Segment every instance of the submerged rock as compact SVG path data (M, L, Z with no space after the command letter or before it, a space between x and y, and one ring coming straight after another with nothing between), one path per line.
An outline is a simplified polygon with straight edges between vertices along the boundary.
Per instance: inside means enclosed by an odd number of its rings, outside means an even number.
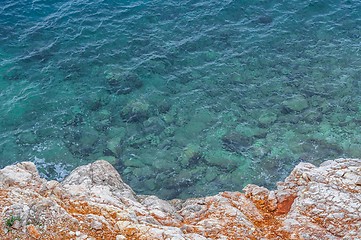
M148 118L150 113L149 114L150 107L148 103L144 101L140 100L135 100L128 102L128 104L122 109L121 114L121 115L126 121L133 122L143 121L147 119Z
M26 144L24 145L30 144L34 144L38 143L38 137L35 133L31 131L26 131L28 132L23 132L18 135L17 138L16 142L19 144Z
M111 93L122 94L127 94L133 91L142 87L143 83L140 79L138 75L133 73L122 72L118 70L120 72L114 71L110 71L106 73L106 80L109 86L110 91Z
M158 135L165 129L166 125L164 121L161 118L157 117L150 117L150 118L143 122L143 131L147 134L153 134Z
M222 142L225 149L232 152L241 153L244 151L253 144L254 139L241 134L236 132L230 132L232 133L225 134L222 138Z
M85 99L85 104L88 109L93 111L97 111L101 108L108 104L110 101L110 97L109 93L104 90L98 90L100 91L89 93L89 94Z
M258 122L259 122L261 126L265 126L266 127L274 123L277 119L277 114L272 112L267 112L263 114L258 118Z
M243 192L224 192L208 197L165 201L153 196L136 195L130 187L124 183L119 174L108 162L101 160L77 168L61 183L40 178L35 165L29 161L6 167L0 171L0 217L5 221L0 221L0 234L3 239L142 239L297 239L360 239L361 210L361 159L337 159L324 162L318 167L308 163L300 163L283 182L278 183L277 189L272 191L252 184L246 186ZM184 179L173 179L173 184L188 184L185 179L192 180L197 173L188 173L184 171ZM215 176L208 176L211 181ZM164 188L158 191L169 191Z
M269 24L273 22L273 18L271 16L267 15L263 15L261 16L257 19L257 23L264 24Z
M308 109L308 103L307 99L300 95L296 95L290 99L286 100L282 103L286 111L294 111L298 112L306 109L307 107Z
M39 144L35 146L37 150L35 157L38 159L42 159L45 163L60 162L66 164L73 165L76 161L72 153L63 141L57 140L53 140L55 141L47 141Z
M199 145L192 144L188 144L183 150L180 157L179 156L179 160L183 167L185 167L195 165L197 164L198 165L204 158L203 154Z
M86 127L81 128L81 133L80 137L79 142L81 148L92 148L94 144L96 144L99 139L99 132L94 129L90 127L86 126Z
M218 167L218 168L222 169L231 170L236 168L243 163L243 159L229 152L221 150L222 151L210 150L212 151L208 151L205 155L205 160L209 165Z
M106 145L108 150L115 156L116 156L116 157L120 155L121 151L121 142L122 138L120 137L115 137L107 141L107 145Z

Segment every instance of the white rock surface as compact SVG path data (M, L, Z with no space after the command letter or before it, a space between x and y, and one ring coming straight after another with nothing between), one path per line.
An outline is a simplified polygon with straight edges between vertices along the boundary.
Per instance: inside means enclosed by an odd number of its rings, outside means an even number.
M244 193L236 192L224 192L214 196L196 199L164 201L154 196L137 196L131 188L123 182L119 174L108 162L100 160L74 170L62 183L41 179L33 163L25 162L6 167L0 171L0 212L2 220L0 224L0 239L28 239L36 237L40 239L361 239L361 161L357 159L338 159L324 162L319 168L307 163L300 163L284 181L279 183L277 189L273 191L254 185L245 186Z

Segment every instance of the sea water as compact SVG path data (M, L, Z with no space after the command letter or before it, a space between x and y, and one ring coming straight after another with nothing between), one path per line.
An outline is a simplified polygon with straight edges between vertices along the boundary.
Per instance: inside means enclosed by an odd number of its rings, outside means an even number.
M0 8L0 167L22 161L33 161L43 177L60 180L77 166L101 159L109 160L117 169L125 181L139 194L154 194L166 199L208 195L227 190L241 190L248 182L274 188L276 182L287 176L295 165L302 161L318 164L324 160L342 157L361 157L361 2L354 0L309 0L305 1L247 0L204 1L142 0L127 1L95 0L1 0Z

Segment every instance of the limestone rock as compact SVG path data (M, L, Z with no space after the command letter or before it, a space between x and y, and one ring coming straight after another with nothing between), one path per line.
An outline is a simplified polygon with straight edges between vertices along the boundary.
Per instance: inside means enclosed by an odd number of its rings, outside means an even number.
M278 183L276 190L270 191L265 188L250 184L244 188L244 192L223 192L213 196L184 200L162 200L155 196L136 195L130 187L123 182L118 172L107 162L102 160L77 168L61 183L41 179L33 163L26 162L6 167L0 171L0 218L9 221L0 221L0 235L2 239L174 239L360 239L361 213L361 159L337 159L324 162L318 167L308 163L300 163L283 182Z
M96 221L92 221L91 225L91 229L92 228L96 230L98 230L102 229L102 223L98 221L94 220Z
M42 181L39 176L37 170L35 166L32 162L23 162L15 165L11 165L4 168L4 169L0 170L0 186L3 187L7 187L24 186L27 184L35 185L39 185Z
M64 188L68 189L70 193L79 194L81 195L90 192L97 193L98 191L105 190L109 191L117 195L126 197L131 199L135 199L135 194L131 188L126 184L122 180L119 174L110 163L104 160L99 160L95 162L84 166L76 168L62 183ZM76 192L81 189L84 189L85 192Z
M62 183L62 185L66 192L70 195L70 199L76 201L75 208L81 207L85 204L86 205L85 209L97 209L96 212L102 211L103 208L106 207L108 214L116 216L117 214L126 220L132 220L136 222L146 219L149 215L144 207L138 202L137 197L131 188L123 182L119 174L109 162L102 160L95 161L97 162L76 168ZM137 214L143 216L138 219ZM109 213L110 209L114 209ZM114 226L109 228L111 229L115 227ZM116 221L113 218L112 221Z

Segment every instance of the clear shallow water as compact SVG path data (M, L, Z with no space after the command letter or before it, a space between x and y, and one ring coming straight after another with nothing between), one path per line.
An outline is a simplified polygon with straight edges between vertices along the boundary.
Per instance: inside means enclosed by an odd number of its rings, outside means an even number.
M226 190L239 190L249 182L273 188L276 181L283 179L298 162L307 161L316 164L331 157L361 157L361 103L360 99L361 61L361 1L112 1L23 1L4 0L0 7L0 167L19 161L29 160L35 162L45 177L61 179L76 166L104 158L113 163L126 181L139 193L157 195L163 198L202 196Z

